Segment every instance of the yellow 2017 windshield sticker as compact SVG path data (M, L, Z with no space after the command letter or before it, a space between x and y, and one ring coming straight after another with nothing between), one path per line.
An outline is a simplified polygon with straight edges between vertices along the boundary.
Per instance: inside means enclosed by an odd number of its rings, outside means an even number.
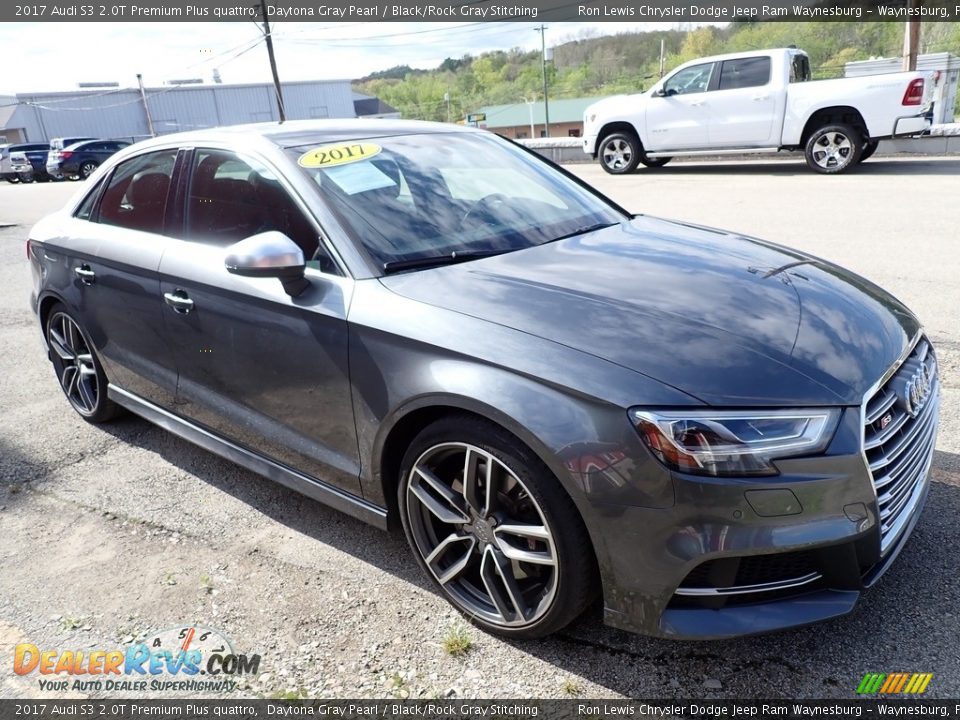
M302 154L298 159L298 164L305 168L317 168L321 169L369 159L381 153L382 147L373 143L338 143L316 147Z

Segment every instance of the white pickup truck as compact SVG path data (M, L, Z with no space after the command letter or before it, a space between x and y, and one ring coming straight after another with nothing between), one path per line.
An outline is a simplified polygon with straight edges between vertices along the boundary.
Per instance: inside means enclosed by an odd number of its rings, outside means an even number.
M680 66L645 93L609 97L590 106L584 114L583 151L597 158L606 171L613 174L631 173L639 164L658 168L678 155L713 155L803 150L810 169L827 174L842 173L872 155L880 139L919 134L928 128L933 84L933 73L910 72L811 82L809 57L802 50L789 48L739 53L699 59Z

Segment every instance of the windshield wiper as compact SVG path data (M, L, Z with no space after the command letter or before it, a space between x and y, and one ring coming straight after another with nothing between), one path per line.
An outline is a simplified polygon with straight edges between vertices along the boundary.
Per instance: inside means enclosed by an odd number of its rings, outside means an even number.
M559 236L546 242L554 242L570 238L575 236L621 224L618 222L601 222L590 225L582 226L569 233Z
M383 262L383 270L387 273L401 270L432 267L459 263L501 254L509 251L506 250L487 250L489 251L453 252L446 254Z

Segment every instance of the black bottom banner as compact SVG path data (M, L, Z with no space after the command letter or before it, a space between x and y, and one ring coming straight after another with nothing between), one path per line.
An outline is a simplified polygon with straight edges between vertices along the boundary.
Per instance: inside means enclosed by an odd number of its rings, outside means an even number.
M692 718L708 720L744 718L814 718L823 717L878 718L883 717L960 718L960 700L915 700L879 699L822 701L816 700L689 701L685 700L469 700L446 698L435 700L188 700L182 699L156 700L111 699L89 700L0 700L0 719L50 720L68 718L122 720L152 718L212 719L221 718L272 718L276 719L318 717L345 719L368 718L478 719L487 718L595 718L605 720L624 717L645 718Z

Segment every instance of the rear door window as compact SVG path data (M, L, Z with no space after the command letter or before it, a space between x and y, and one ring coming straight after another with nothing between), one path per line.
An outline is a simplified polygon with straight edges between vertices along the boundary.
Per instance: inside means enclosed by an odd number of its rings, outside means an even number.
M718 90L724 90L765 86L770 80L771 72L771 59L767 57L754 57L723 61Z
M104 192L99 211L99 222L145 232L163 234L166 205L177 153L175 148L140 155L119 164L114 171Z

